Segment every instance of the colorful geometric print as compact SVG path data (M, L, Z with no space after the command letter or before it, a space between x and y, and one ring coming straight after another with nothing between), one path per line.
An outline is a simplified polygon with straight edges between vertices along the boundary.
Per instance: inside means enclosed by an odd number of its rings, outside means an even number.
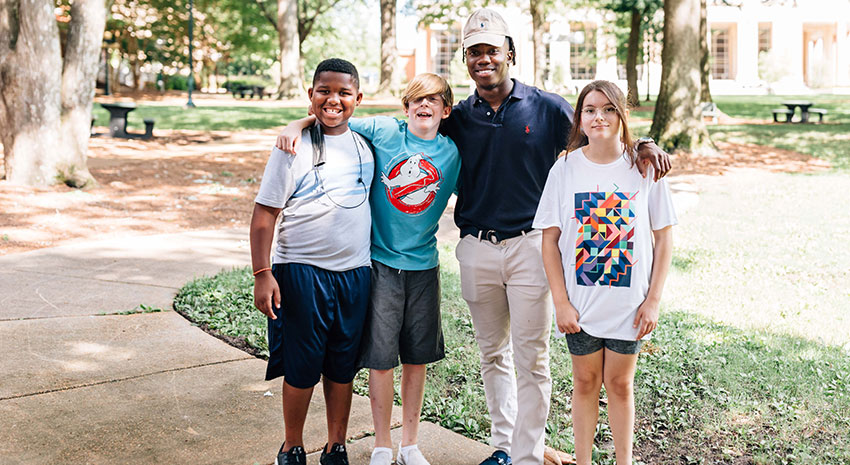
M635 196L624 192L575 192L575 219L579 223L576 244L576 277L578 285L587 286L605 285L616 287L629 287L633 262L633 243L635 213L631 206Z

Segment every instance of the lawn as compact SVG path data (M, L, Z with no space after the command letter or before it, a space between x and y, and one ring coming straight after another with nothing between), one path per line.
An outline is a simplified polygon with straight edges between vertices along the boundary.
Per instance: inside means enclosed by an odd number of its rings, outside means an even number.
M749 119L763 119L765 124L708 125L709 132L713 140L767 146L796 151L829 161L835 168L843 170L850 169L850 96L842 95L774 96L715 96L714 100L720 110L731 117ZM795 124L773 123L771 109L784 107L780 102L789 100L808 100L814 102L816 107L828 109L824 124ZM633 133L638 134L648 133L650 123L642 121L634 124ZM642 109L631 112L636 118L651 119L653 115L653 110ZM654 102L646 103L642 101L642 105L654 106Z
M155 129L200 130L221 130L226 131L266 129L283 126L293 120L306 116L306 108L275 108L256 106L206 106L189 109L179 106L140 105L128 115L128 129L137 132L144 132L143 119L155 119ZM398 112L398 108L370 108L358 108L354 116L368 116L387 113ZM96 118L96 125L108 125L109 115L107 111L98 105L94 105L92 116Z
M637 453L644 463L661 464L850 464L850 457L850 355L850 252L843 239L850 236L850 219L841 199L850 188L850 179L841 171L818 175L777 174L752 170L704 179L698 204L680 215L680 225L676 227L673 266L665 292L661 325L639 361L636 388L637 418ZM486 440L489 427L471 321L460 291L456 260L450 247L442 246L443 320L448 358L429 369L423 417L478 440ZM178 294L174 307L195 321L244 340L261 351L265 350L265 321L252 306L250 270L242 269L188 283ZM572 434L569 414L571 385L569 358L563 340L552 340L553 397L547 432L548 444L572 452ZM598 463L612 464L609 428L601 421L597 434ZM356 382L356 391L366 394L366 373L361 371Z

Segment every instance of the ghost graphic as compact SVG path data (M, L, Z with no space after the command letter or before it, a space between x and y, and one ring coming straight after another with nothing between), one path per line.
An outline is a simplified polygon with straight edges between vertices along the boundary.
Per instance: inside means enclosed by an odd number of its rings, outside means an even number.
M422 153L411 156L398 166L398 172L394 169L390 171L390 178L385 173L381 173L381 181L387 187L389 191L395 193L394 197L400 202L409 206L414 206L422 204L432 198L432 194L438 190L440 181L429 172L434 170L432 165L426 162L427 168L423 166Z

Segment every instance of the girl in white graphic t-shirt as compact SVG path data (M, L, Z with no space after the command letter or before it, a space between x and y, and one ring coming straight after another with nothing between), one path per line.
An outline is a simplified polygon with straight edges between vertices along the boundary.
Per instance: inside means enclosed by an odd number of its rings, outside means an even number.
M672 236L671 226L677 223L668 186L663 178L655 183L650 168L645 179L636 168L635 152L627 124L628 112L623 94L617 86L607 81L593 81L578 96L575 120L569 137L567 155L556 162L550 172L534 220L534 227L543 230L543 260L553 299L558 332L566 335L573 366L573 384L572 411L576 460L579 465L589 465L598 417L599 392L604 382L608 396L608 412L618 465L631 464L634 417L633 379L641 343L657 326L662 288L671 262Z

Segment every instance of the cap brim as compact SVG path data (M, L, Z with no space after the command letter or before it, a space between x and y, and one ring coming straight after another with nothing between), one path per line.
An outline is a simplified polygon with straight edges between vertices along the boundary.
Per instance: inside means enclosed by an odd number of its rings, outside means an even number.
M507 36L501 34L484 32L480 32L471 35L465 38L463 42L463 47L468 48L481 43L499 47L504 45Z

